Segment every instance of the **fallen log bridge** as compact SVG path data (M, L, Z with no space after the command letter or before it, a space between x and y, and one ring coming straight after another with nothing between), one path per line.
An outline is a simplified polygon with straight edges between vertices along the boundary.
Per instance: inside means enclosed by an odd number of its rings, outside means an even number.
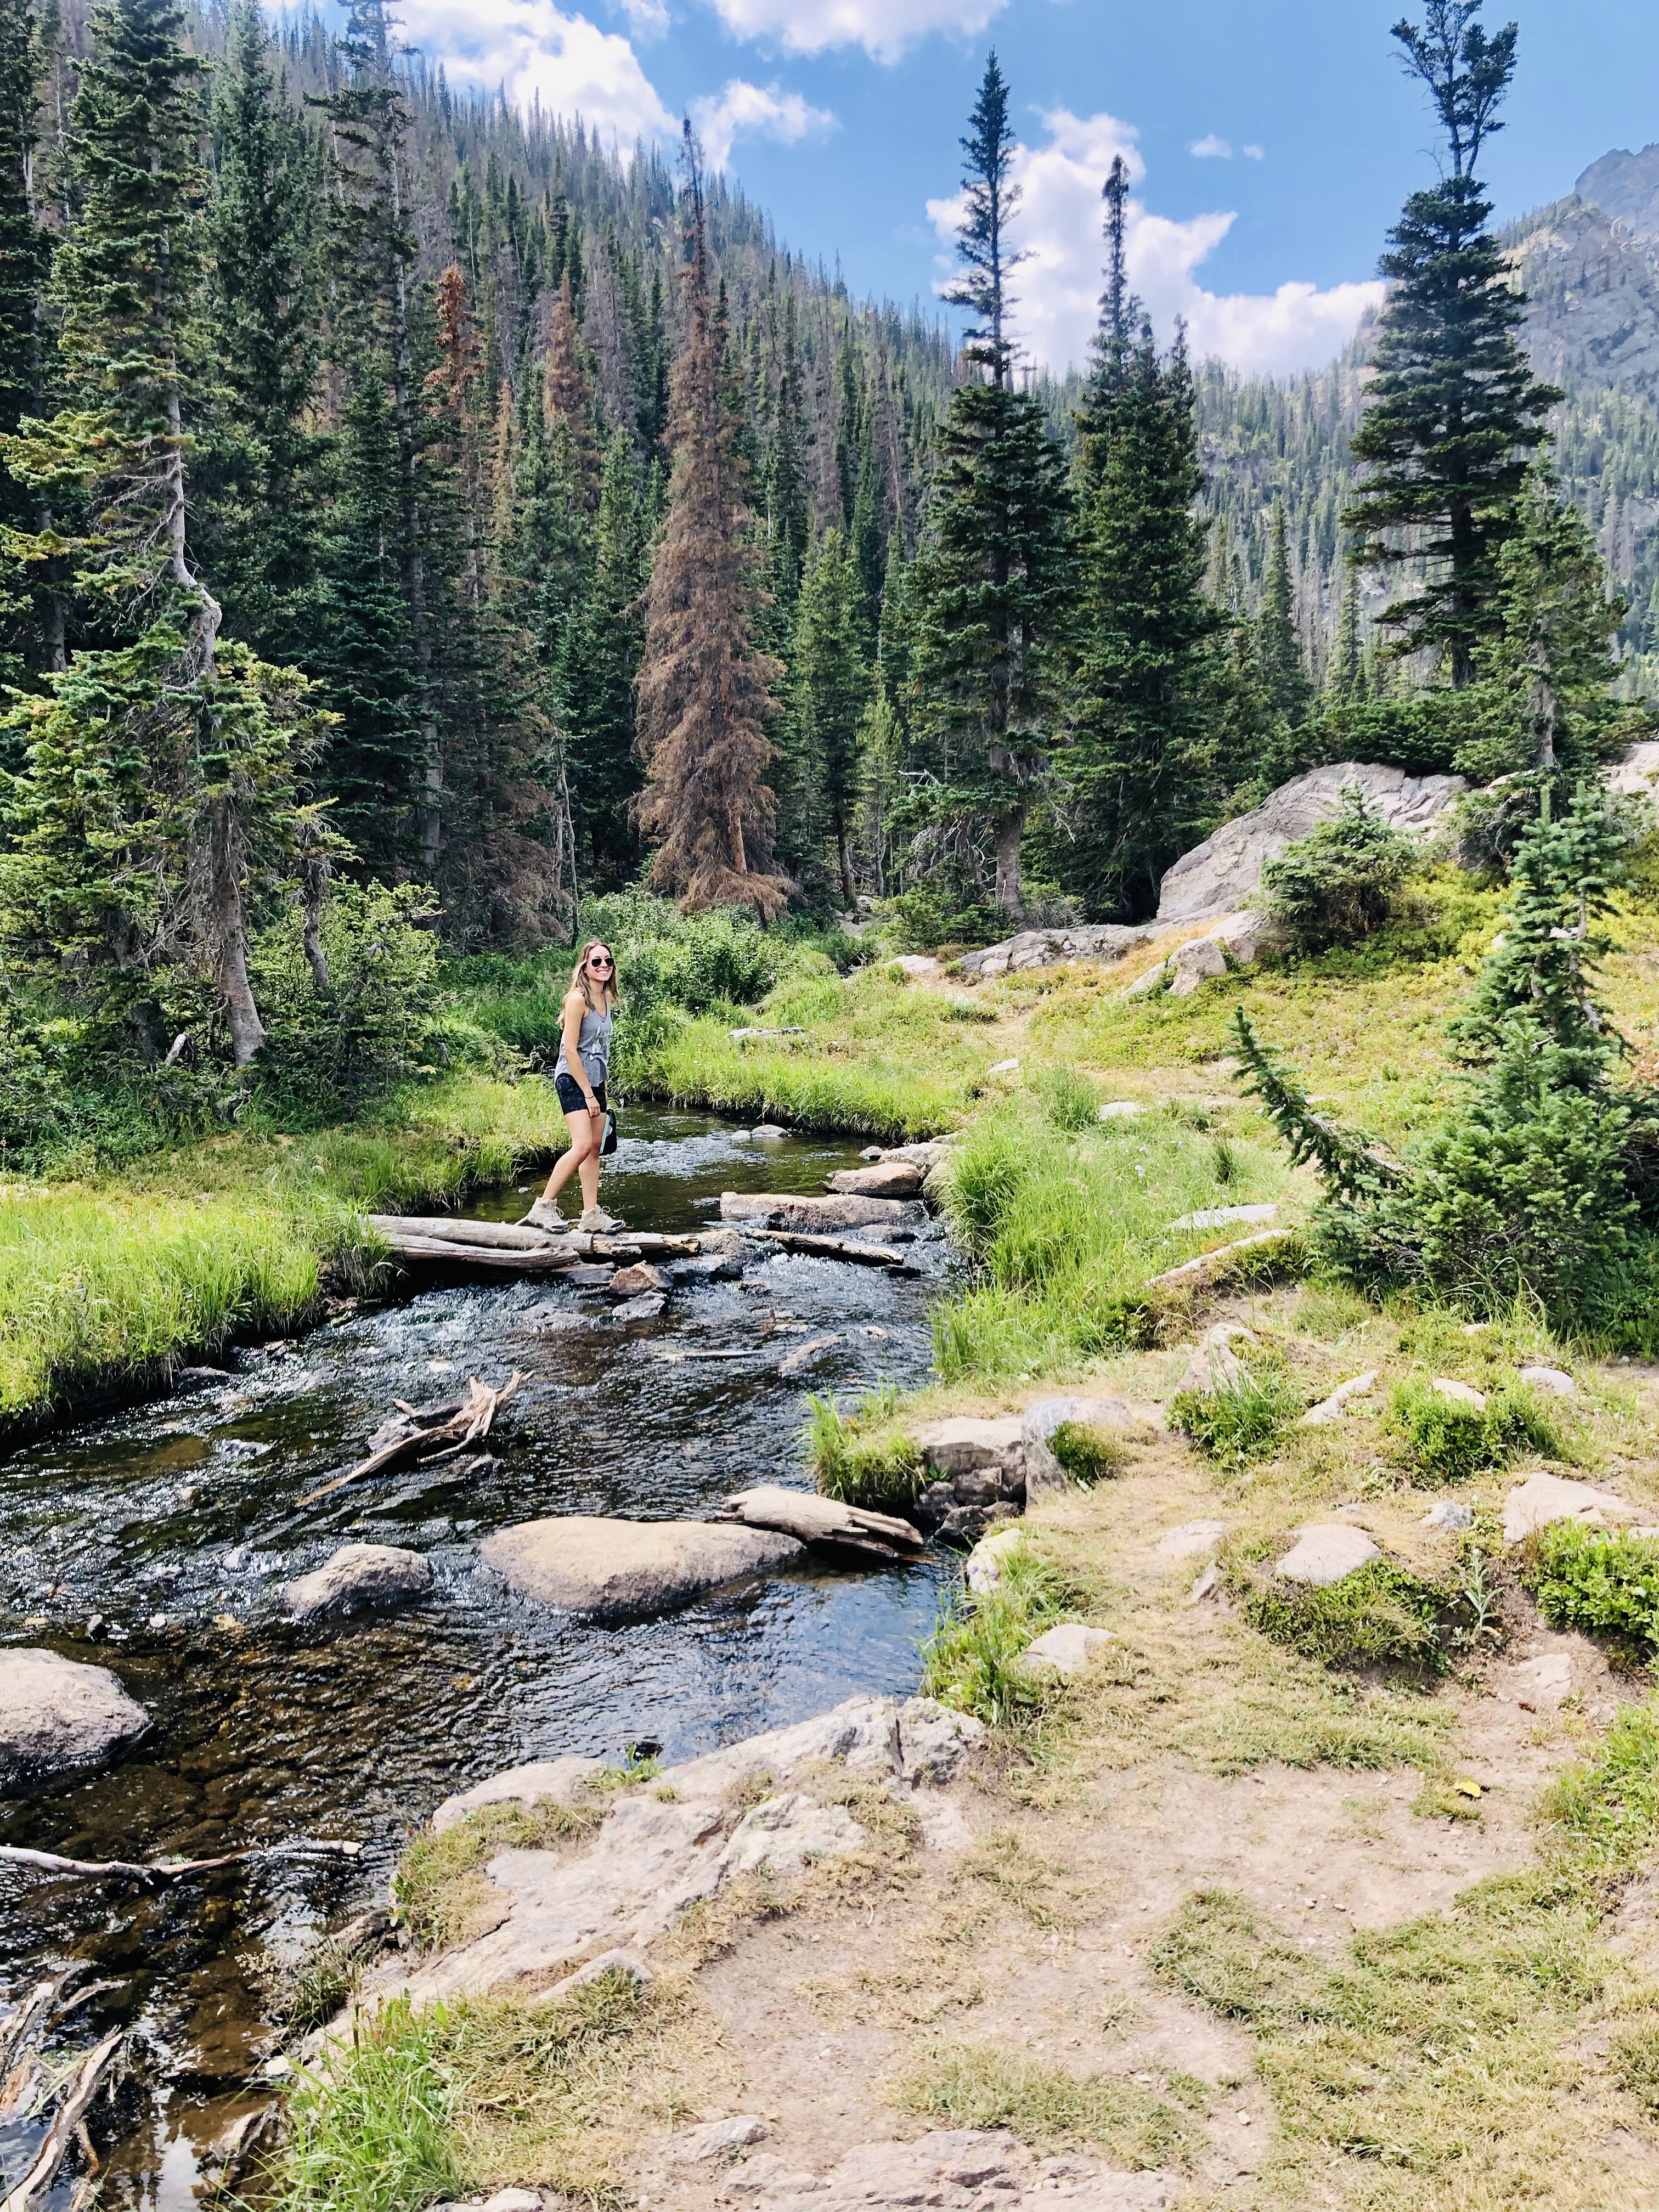
M924 1549L926 1539L906 1520L854 1506L814 1493L799 1492L772 1485L762 1485L727 1497L720 1518L738 1521L750 1527L781 1531L807 1544L877 1558L914 1558Z
M609 1260L621 1265L651 1257L695 1257L702 1249L698 1237L642 1231L600 1236L574 1230L558 1235L521 1224L438 1217L370 1215L366 1217L368 1226L400 1261L484 1269L517 1274L556 1273L581 1264Z

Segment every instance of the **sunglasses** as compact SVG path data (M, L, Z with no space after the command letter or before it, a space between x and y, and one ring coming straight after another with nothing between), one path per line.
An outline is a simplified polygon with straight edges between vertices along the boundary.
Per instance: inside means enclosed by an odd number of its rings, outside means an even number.
M614 968L614 961L610 956L590 956L588 965L593 968L603 968L611 969Z

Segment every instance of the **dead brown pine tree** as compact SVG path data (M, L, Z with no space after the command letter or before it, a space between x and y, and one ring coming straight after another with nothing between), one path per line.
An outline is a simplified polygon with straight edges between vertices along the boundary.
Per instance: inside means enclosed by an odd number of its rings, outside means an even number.
M669 431L674 455L668 511L647 591L647 647L637 681L639 747L647 781L635 805L637 824L658 847L649 879L653 888L677 896L683 912L746 903L768 920L782 911L793 884L769 869L775 800L764 779L773 753L766 723L780 711L770 689L784 674L781 663L754 647L757 556L747 541L747 467L738 445L738 422L725 387L726 317L711 290L696 144L686 130L690 258L685 270L688 335L673 374Z

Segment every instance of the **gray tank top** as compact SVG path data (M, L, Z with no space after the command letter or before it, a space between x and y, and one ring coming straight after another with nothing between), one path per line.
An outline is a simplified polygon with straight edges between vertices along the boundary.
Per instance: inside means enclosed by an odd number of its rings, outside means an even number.
M613 1018L609 1009L599 1011L586 1010L582 1017L577 1048L591 1084L597 1088L606 1082ZM568 1059L562 1038L554 1073L575 1077Z

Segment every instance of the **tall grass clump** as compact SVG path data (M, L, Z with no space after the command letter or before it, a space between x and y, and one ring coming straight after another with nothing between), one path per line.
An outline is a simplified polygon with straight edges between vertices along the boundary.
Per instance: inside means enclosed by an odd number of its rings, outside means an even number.
M1279 1362L1266 1360L1247 1365L1237 1377L1222 1381L1212 1390L1177 1392L1167 1410L1168 1425L1182 1431L1201 1451L1224 1467L1237 1468L1270 1454L1304 1411L1305 1399L1287 1370Z
M1540 1609L1552 1626L1609 1638L1635 1650L1650 1665L1659 1656L1659 1540L1630 1531L1608 1532L1565 1521L1540 1532L1531 1541L1526 1574L1534 1585Z
M416 2015L405 1997L392 2000L378 2018L360 2016L349 2046L333 2045L321 2072L302 2071L288 2102L292 2130L276 2202L281 2212L409 2212L463 2191L453 2132L456 2096L440 2057L448 2024L442 2008Z
M808 1395L808 1419L801 1434L807 1465L820 1493L849 1505L901 1516L912 1512L924 1472L920 1450L912 1440L891 1426L896 1410L896 1392L890 1382L866 1395L850 1413L842 1414L833 1395Z
M956 1236L977 1262L978 1279L969 1290L934 1310L939 1370L948 1379L1037 1373L1085 1361L1156 1330L1157 1296L1146 1294L1147 1279L1224 1236L1206 1238L1170 1228L1175 1218L1215 1205L1279 1195L1286 1178L1268 1149L1247 1135L1230 1139L1222 1183L1213 1137L1168 1113L1099 1125L1074 1132L1056 1127L1039 1105L1020 1100L979 1118L954 1150L946 1205Z
M1009 1728L1036 1717L1052 1694L1052 1685L1024 1662L1024 1654L1032 1640L1062 1618L1075 1598L1059 1567L1027 1542L1002 1555L998 1583L988 1591L969 1594L958 1586L945 1598L933 1632L921 1646L923 1692L953 1709L975 1714L989 1725Z
M1515 1376L1503 1378L1488 1395L1484 1408L1446 1396L1425 1378L1413 1376L1392 1387L1384 1419L1395 1456L1423 1484L1441 1486L1460 1482L1478 1473L1504 1466L1522 1452L1531 1451L1547 1458L1571 1460L1575 1456L1573 1439L1560 1416L1531 1387Z

